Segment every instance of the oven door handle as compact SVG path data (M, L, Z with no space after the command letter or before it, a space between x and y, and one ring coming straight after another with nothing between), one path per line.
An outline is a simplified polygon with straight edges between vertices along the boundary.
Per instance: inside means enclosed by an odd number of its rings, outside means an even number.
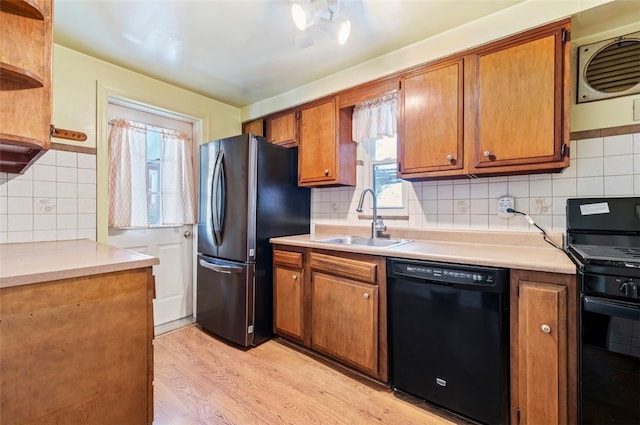
M609 300L598 298L583 296L583 307L585 311L592 312L614 317L621 317L630 319L636 321L640 321L640 305L626 302Z

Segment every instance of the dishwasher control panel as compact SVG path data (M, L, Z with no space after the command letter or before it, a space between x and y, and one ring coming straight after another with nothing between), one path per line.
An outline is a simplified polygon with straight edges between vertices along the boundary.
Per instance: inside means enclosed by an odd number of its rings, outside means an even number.
M477 266L459 265L429 262L420 262L396 260L390 260L388 274L393 275L398 275L437 283L446 284L483 285L492 286L501 281L508 280L508 270L496 268Z

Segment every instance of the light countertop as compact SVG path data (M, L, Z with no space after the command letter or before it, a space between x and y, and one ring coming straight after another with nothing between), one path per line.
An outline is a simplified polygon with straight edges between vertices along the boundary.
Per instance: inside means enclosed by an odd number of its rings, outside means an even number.
M494 232L427 230L412 230L406 229L390 230L389 233L392 238L412 239L412 242L389 248L380 248L357 245L347 245L323 243L317 240L335 236L353 235L358 236L369 236L368 228L349 226L316 226L315 233L302 235L273 238L269 241L273 244L278 244L391 257L499 267L566 274L576 274L576 266L565 253L553 247L544 241L541 234L532 232ZM561 235L551 235L555 242L561 243Z
M0 288L38 283L50 281L119 271L151 266L160 263L157 258L84 239L82 240L0 244Z

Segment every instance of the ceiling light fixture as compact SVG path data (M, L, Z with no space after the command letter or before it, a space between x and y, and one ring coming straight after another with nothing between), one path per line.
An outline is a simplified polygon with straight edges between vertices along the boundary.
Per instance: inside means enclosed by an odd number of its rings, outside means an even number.
M313 38L312 32L316 28L320 31L328 34L337 40L340 45L344 45L350 36L351 25L349 20L335 18L339 8L339 0L292 0L291 12L294 23L298 29L307 32L304 45L300 44L301 48L313 44L312 40L309 44L308 40Z

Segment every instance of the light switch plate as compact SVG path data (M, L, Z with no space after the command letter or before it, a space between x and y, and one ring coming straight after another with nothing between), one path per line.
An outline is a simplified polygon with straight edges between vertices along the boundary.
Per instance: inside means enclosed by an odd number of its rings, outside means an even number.
M634 99L633 104L633 120L636 121L640 121L640 98L636 99Z
M508 208L515 209L515 200L513 196L506 195L498 198L497 209L497 213L499 217L506 218L510 218L514 216L514 213L507 212Z

